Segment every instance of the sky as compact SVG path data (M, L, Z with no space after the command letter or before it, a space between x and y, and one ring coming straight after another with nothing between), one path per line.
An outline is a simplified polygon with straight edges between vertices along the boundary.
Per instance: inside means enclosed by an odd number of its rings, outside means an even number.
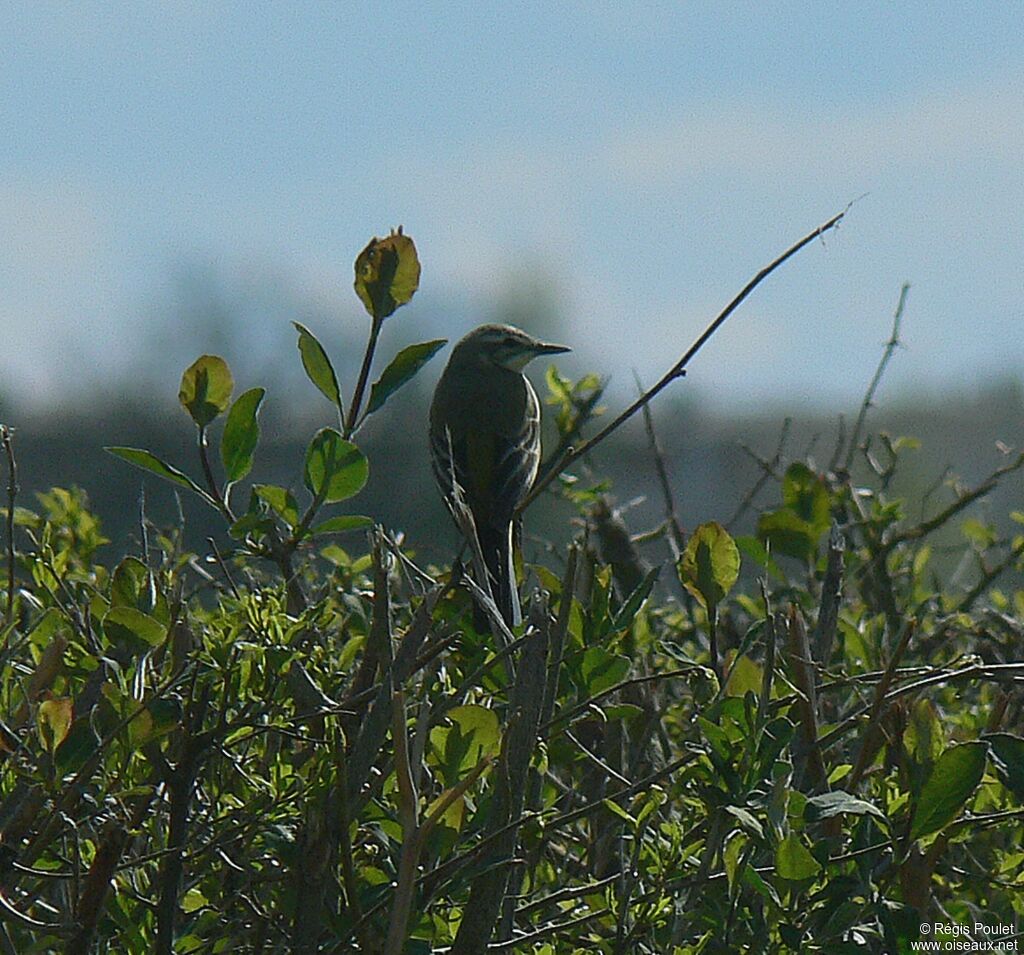
M518 289L545 288L575 351L566 371L598 370L625 388L633 370L652 382L756 271L800 237L857 199L838 232L812 244L758 289L693 363L684 386L725 407L854 407L881 353L902 282L911 282L901 350L885 382L892 394L937 396L974 391L1023 368L1024 9L1013 3L558 3L136 3L20 3L0 13L0 392L28 404L65 404L160 364L160 341L193 335L197 353L217 340L229 361L264 346L276 362L292 318L311 315L325 341L365 321L351 289L352 261L369 237L400 223L416 240L424 267L420 294L388 324L389 347L421 333L457 338ZM181 315L181 274L208 276L241 309L245 342L218 328L215 310L169 329L153 327ZM159 370L174 385L181 367Z

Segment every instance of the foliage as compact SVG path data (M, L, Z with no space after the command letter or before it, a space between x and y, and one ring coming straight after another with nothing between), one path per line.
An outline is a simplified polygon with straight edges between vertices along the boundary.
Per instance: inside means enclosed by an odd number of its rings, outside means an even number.
M339 419L312 436L292 488L257 482L240 488L258 462L261 388L235 398L228 364L206 355L185 371L180 398L196 427L198 469L193 475L140 449L112 448L115 455L201 499L221 516L225 534L203 555L184 551L179 528L147 527L141 551L108 565L105 540L82 491L56 489L10 514L17 526L16 581L0 631L0 941L13 952L485 952L587 953L894 952L908 950L922 921L1014 924L1024 907L1019 887L1024 876L1024 738L1020 734L1024 589L996 589L1003 574L1020 573L1024 538L1005 540L975 515L963 525L963 564L976 570L944 582L931 570L931 538L1024 461L1012 456L986 480L926 514L885 490L905 446L890 439L884 467L859 443L855 476L838 446L828 467L801 460L780 469L755 537L738 538L709 520L674 554L667 521L643 552L600 486L584 493L562 483L584 529L567 551L527 568L528 620L507 646L475 628L460 568L420 568L410 545L357 513L322 513L355 497L372 474L355 438L368 417L438 349L431 341L396 355L363 404L382 306L408 301L411 265L395 266L392 290L365 262L360 266L372 327L363 370L345 414L331 361L310 330L297 325L302 364ZM562 437L578 435L599 410L600 380L573 383L552 369L547 378ZM219 475L209 448L221 417ZM657 573L671 558L677 575Z

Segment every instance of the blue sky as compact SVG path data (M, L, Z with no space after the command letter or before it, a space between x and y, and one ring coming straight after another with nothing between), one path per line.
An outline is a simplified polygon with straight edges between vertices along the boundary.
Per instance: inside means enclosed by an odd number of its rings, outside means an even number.
M0 44L5 80L0 97L0 391L59 403L131 372L183 266L206 268L236 292L251 284L282 289L281 300L340 324L362 322L351 287L351 261L370 235L401 222L417 241L425 268L414 320L389 330L395 341L423 330L453 338L493 314L494 302L532 274L551 286L569 338L581 346L568 371L600 370L626 386L633 366L650 381L680 353L747 279L786 246L862 194L840 232L810 247L755 294L695 362L685 387L733 406L802 404L843 411L856 401L879 356L902 281L912 282L902 351L885 384L891 393L971 391L1023 367L1024 13L1018 4L874 3L691 4L555 3L183 3L19 4L2 13ZM280 341L293 317L286 306L252 315L252 340Z

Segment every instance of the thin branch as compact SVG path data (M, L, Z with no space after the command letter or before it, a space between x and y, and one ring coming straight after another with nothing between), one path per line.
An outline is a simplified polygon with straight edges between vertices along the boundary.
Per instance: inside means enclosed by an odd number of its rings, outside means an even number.
M679 520L674 495L669 478L664 453L657 436L649 404L645 404L642 409L648 444L654 460L655 471L663 497L668 532L667 537L672 552L673 560L677 560L685 548L685 534ZM638 391L642 397L643 388L639 375L634 371L634 377Z
M872 379L865 393L850 441L843 468L848 472L852 465L868 411L873 403L874 396L887 366L895 350L900 345L899 336L900 326L907 297L910 287L909 283L903 283L894 315L891 335Z
M761 490L770 478L777 476L777 469L782 460L792 423L792 417L786 417L783 422L776 450L772 458L768 459L762 457L745 444L741 444L740 448L757 462L762 470L757 480L747 493L725 525L727 529L731 529L753 505L754 501Z
M377 343L383 324L383 319L373 318L370 334L356 386L350 406L347 420L345 424L343 435L346 439L350 438L355 431L359 423L359 413L368 380Z
M654 386L642 395L593 437L565 453L560 461L547 472L536 484L520 506L519 511L523 510L560 474L611 434L675 380L685 375L686 366L736 309L763 280L808 244L837 226L848 212L848 208L834 216L799 241L757 273L723 310L696 340L687 351L664 375Z
M998 484L1002 477L1024 467L1024 451L1013 460L995 470L982 483L958 496L951 504L931 518L893 536L883 544L876 559L880 559L887 555L898 545L923 538L946 523L958 513L975 501L992 491Z
M7 591L4 624L5 629L13 622L15 587L15 556L14 533L14 517L16 496L19 489L16 461L14 456L11 430L5 425L0 425L0 441L7 459L8 470L6 530L7 536Z

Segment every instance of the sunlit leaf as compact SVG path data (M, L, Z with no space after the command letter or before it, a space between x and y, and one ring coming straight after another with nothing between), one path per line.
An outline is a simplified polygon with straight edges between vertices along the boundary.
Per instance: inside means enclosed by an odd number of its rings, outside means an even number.
M37 726L41 742L46 750L52 754L68 736L73 719L73 703L70 697L57 698L45 700L39 704L37 716Z
M172 466L164 462L147 450L127 447L107 447L103 450L139 468L154 474L168 481L203 495L203 490L185 474Z
M763 839L764 833L762 825L750 811L742 807L729 805L724 807L725 811L734 817L740 825L740 827L750 834Z
M358 515L340 515L328 519L318 524L312 528L312 535L335 533L343 533L366 528L373 525L373 520L369 517Z
M814 877L821 869L820 865L803 843L798 834L792 833L779 843L776 851L775 862L777 874L782 878L794 881L802 880Z
M706 609L714 608L723 600L737 580L740 566L740 555L735 543L724 527L716 522L709 522L701 525L694 530L677 565L680 582Z
M221 442L221 458L228 481L235 482L246 476L252 468L254 450L258 443L260 433L257 416L266 391L262 388L254 388L242 394L232 405L228 413Z
M813 822L843 814L860 815L872 815L883 821L887 821L883 812L877 807L842 790L836 790L808 798L805 804L803 814L806 821Z
M354 288L369 314L378 322L389 316L400 306L408 302L418 288L420 273L420 265L414 243L399 227L384 239L374 237L356 259Z
M167 636L167 626L154 618L133 607L125 606L116 606L111 608L104 618L104 627L119 627L150 646L159 646Z
M368 461L359 449L352 443L343 439L337 431L325 427L315 435L307 451L304 478L307 488L327 503L336 503L352 497L362 489L368 478Z
M460 735L469 742L465 755L460 765L460 769L467 770L475 766L484 756L497 754L501 736L499 720L496 712L481 705L464 705L452 708L445 716L459 729Z
M179 391L179 401L199 427L205 427L227 409L233 387L233 379L227 364L220 356L203 355L192 364L183 374Z
M293 527L299 523L299 511L297 502L291 491L279 486L263 484L253 485L253 491L262 500L276 513L282 518L289 527Z
M303 366L309 379L328 400L341 410L342 402L340 390L335 372L325 350L313 334L304 326L297 322L292 322L299 333L298 346Z
M377 382L373 384L366 413L370 414L381 408L390 396L415 376L422 367L448 342L445 338L410 345L400 351L388 365Z

